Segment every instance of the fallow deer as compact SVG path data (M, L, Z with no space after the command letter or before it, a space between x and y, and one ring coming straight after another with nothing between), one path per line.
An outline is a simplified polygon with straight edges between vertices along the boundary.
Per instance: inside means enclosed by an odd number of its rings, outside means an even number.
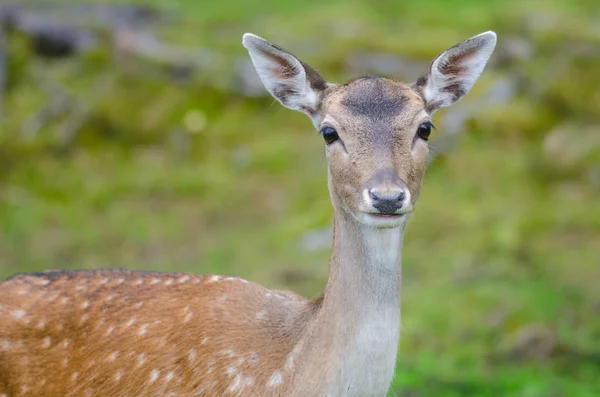
M327 83L315 70L284 50L252 34L245 34L242 40L266 89L284 106L307 114L322 137L328 165L328 184L334 211L334 235L328 282L323 295L311 301L289 292L271 290L238 278L210 275L139 272L122 270L60 271L16 275L0 284L0 397L35 396L294 396L385 396L394 374L400 327L401 249L405 228L418 198L428 158L432 116L437 109L451 105L468 93L481 73L496 45L496 33L485 32L458 44L439 55L419 79L410 85L384 78L367 76L341 84Z

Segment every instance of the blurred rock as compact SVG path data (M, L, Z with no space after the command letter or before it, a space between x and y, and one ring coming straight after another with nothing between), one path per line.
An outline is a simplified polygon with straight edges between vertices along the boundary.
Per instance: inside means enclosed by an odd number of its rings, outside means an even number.
M600 44L596 42L587 41L581 40L569 40L557 46L556 52L561 54L561 56L566 57L573 57L585 59L600 59Z
M530 41L522 37L516 36L506 36L499 41L493 57L492 57L491 61L501 63L513 61L529 60L534 54L534 44Z
M359 52L351 55L347 61L346 75L354 76L373 75L391 77L406 81L414 81L423 73L427 70L429 63L417 60L402 58L388 53L378 52Z
M243 170L247 168L250 164L252 160L252 154L249 148L245 147L238 147L233 151L231 155L231 159L232 163L237 170Z
M190 152L191 146L191 140L189 135L184 130L178 129L171 132L168 136L173 150L179 154L186 154Z
M300 247L305 251L311 252L318 251L330 248L332 243L333 235L333 227L326 227L328 228L312 230L308 232L303 235L300 241Z
M555 355L559 350L559 344L557 332L555 328L544 324L528 324L521 327L505 341L506 353L510 359L521 362L533 360L540 361L546 361Z
M267 92L264 87L251 61L244 59L237 59L235 66L237 76L239 91L244 95L250 97L257 97L266 96Z
M560 168L572 168L581 166L585 166L588 159L593 153L600 153L600 127L596 125L581 125L573 123L566 123L556 127L546 134L543 144L543 155L548 166Z
M490 88L484 93L482 97L477 98L477 103L480 104L485 101L486 106L495 106L507 103L511 101L516 96L518 87L517 79L512 76L505 75L496 79Z
M503 326L506 322L507 318L507 314L505 310L501 309L497 309L495 310L494 310L487 316L486 321L489 326L493 328L498 328Z
M333 36L339 38L347 39L351 39L357 37L361 32L360 28L360 24L355 20L343 19L342 18L333 20L330 26Z
M523 28L527 31L531 33L541 33L554 31L559 26L561 19L561 15L545 10L539 9L534 12L525 15L523 19Z
M36 29L30 32L31 43L34 53L45 58L61 58L77 54L93 47L96 41L94 36L89 32L71 26L49 25L36 26Z

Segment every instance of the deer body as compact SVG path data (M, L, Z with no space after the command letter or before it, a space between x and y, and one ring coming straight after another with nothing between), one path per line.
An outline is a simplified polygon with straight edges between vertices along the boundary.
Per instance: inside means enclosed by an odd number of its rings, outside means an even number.
M435 109L455 102L471 88L496 44L494 33L484 33L457 45L435 59L429 71L412 86L381 78L367 77L344 84L327 84L315 71L290 54L253 35L244 35L244 43L267 90L285 106L307 113L326 141L329 186L334 212L334 240L327 286L323 296L310 301L288 292L268 290L256 284L237 278L208 275L135 272L123 270L63 271L18 275L0 284L0 397L33 396L328 396L384 397L393 378L400 324L401 248L406 224L416 202L427 162L429 121Z

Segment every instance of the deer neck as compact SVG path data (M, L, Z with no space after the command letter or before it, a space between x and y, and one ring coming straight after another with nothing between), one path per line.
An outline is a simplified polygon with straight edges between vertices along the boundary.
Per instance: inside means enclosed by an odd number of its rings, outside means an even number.
M343 210L336 210L334 228L333 252L331 257L329 278L319 312L311 328L311 339L319 345L315 352L325 353L332 373L328 374L327 382L334 395L385 395L393 376L399 338L400 318L400 275L401 249L406 221L400 227L389 229L378 229L360 224L352 215Z
M360 224L352 215L345 211L336 211L333 248L328 282L325 291L322 309L331 318L336 320L336 325L346 328L351 325L358 325L365 319L393 314L399 318L401 261L401 250L405 224L396 228L378 229Z

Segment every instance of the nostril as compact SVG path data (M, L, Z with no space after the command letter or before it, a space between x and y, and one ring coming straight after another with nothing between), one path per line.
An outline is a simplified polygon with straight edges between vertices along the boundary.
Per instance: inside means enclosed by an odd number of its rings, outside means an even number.
M403 202L405 197L405 193L404 190L400 190L400 191L397 196L396 200L399 202Z
M373 201L377 201L381 198L372 190L374 189L370 189L369 188L368 193L370 197Z

